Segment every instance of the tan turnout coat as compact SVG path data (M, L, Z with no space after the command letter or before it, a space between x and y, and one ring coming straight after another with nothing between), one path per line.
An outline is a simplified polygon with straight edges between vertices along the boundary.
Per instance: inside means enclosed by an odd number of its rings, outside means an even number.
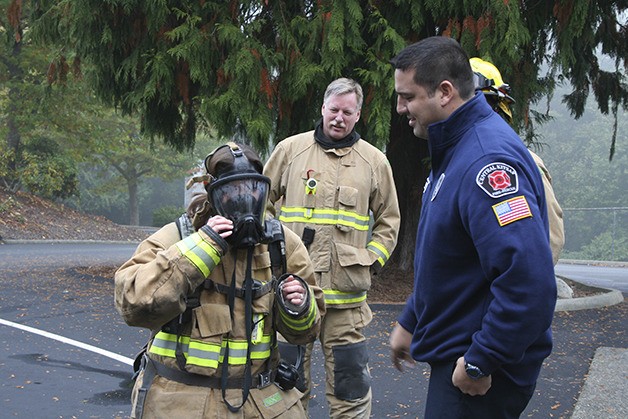
M235 268L236 286L242 288L246 263L246 250L238 250L236 261L231 253L223 254L208 235L201 230L181 241L175 222L165 226L140 244L132 258L119 268L115 276L115 306L128 325L147 328L156 333L165 324L186 310L186 298L207 278L202 269L211 270L209 277L213 282L229 286ZM235 298L234 314L231 320L227 296L221 292L203 290L200 295L200 306L193 310L191 321L186 325L182 333L187 353L186 370L191 373L215 377L221 377L223 359L211 357L220 354L220 346L229 340L230 350L229 377L242 377L244 373L243 355L246 351L246 335L244 321L244 299ZM280 332L291 343L304 344L316 338L325 309L321 288L315 285L313 270L306 250L297 235L284 228L288 272L299 276L309 283L310 307L309 321L295 325L292 318L276 304L273 291L253 301L253 310L256 326L253 331L252 374L258 374L268 367L275 368L279 359L274 332ZM220 388L191 387L157 376L146 398L144 417L226 417L229 413L223 401ZM252 389L247 402L239 414L228 417L277 417L293 409L300 396L297 390L283 391L273 384L263 389ZM148 350L149 358L173 368L178 368L172 351L177 335L160 332L151 340ZM256 245L253 252L252 277L265 284L273 278L268 245ZM219 261L213 266L204 266L193 256L202 248ZM240 405L242 393L241 389L227 389L227 399L233 405ZM137 380L132 397L134 406L142 379L142 373Z
M396 245L400 221L398 202L391 168L385 154L361 138L351 147L325 150L314 140L314 130L290 137L278 143L264 169L264 174L271 179L271 190L269 199L278 213L277 218L301 237L306 226L315 229L314 241L308 249L328 307L341 308L355 307L363 303L371 284L370 268L380 270L388 260ZM306 186L307 179L314 179L316 183L315 191Z

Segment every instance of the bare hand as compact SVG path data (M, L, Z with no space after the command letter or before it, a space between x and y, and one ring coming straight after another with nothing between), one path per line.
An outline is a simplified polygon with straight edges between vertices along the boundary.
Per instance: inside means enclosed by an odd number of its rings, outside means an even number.
M410 355L410 346L412 339L412 334L397 323L390 335L389 341L391 348L391 359L393 364L396 369L402 372L403 371L402 364L404 360L409 366L413 366L415 362Z
M452 384L459 389L462 393L474 396L480 395L481 396L486 394L490 388L492 383L492 379L490 375L475 380L468 376L465 369L465 361L464 357L460 357L457 361L452 376Z
M216 215L208 219L207 225L217 233L223 238L230 236L233 232L233 222L225 217L218 215Z
M306 292L302 284L291 275L282 282L281 287L282 294L285 301L287 301L296 306L300 306L304 301Z

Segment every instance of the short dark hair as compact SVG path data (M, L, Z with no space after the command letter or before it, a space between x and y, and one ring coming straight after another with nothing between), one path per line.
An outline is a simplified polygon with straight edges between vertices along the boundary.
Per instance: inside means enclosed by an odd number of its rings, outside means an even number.
M427 90L428 94L432 95L443 80L448 80L457 88L462 98L466 100L473 96L474 92L473 72L469 63L469 57L456 40L442 36L431 36L406 47L401 51L390 61L394 68L404 71L414 69L414 82Z

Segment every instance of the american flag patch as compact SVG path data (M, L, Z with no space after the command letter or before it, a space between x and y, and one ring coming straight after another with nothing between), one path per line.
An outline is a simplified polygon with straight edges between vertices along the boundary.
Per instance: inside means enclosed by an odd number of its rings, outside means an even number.
M500 226L504 226L515 221L528 217L533 217L526 199L524 196L518 196L499 203L492 206Z

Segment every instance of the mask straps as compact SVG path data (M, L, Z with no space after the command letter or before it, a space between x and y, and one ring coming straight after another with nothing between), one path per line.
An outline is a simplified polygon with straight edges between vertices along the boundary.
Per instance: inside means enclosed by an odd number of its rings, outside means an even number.
M230 141L225 144L218 147L211 152L205 157L203 165L204 165L206 171L209 172L207 164L216 153L223 148L228 147L230 150L235 160L238 157L243 156L243 150L234 142Z
M244 287L246 337L247 347L247 352L244 376L244 383L242 391L242 403L238 406L232 406L226 399L226 390L228 382L229 348L229 340L227 340L223 359L221 382L222 397L229 410L233 413L238 412L244 405L248 397L252 382L250 352L251 354L252 316L252 283L253 285L252 272L253 246L247 247L247 261L245 274ZM230 314L233 323L235 298L237 254L237 249L233 249L234 259L234 269L228 296Z

